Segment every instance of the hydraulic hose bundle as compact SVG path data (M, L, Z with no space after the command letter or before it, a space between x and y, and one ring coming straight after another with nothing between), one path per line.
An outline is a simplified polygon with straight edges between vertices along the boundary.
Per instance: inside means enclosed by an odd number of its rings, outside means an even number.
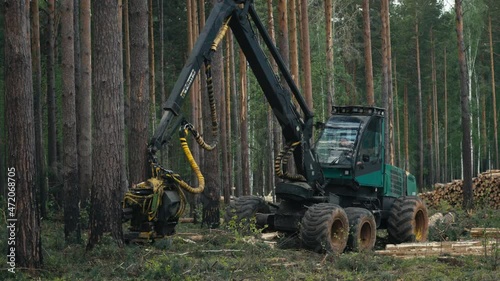
M302 142L298 141L290 144L286 144L276 157L275 160L275 175L279 177L279 178L286 179L294 181L306 181L306 180L303 175L298 174L296 175L290 175L287 171L283 172L282 166L287 166L288 162L288 160L298 145Z

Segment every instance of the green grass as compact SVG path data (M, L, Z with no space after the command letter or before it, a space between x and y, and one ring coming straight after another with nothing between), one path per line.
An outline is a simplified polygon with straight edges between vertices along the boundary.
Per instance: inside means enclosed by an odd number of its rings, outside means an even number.
M297 237L282 237L277 244L282 246L274 248L254 237L259 231L244 232L234 228L228 229L201 229L199 225L181 224L177 227L178 234L169 239L145 245L129 245L119 248L113 240L107 236L91 251L86 251L84 244L66 245L63 238L63 226L59 221L50 220L42 222L44 267L30 276L27 271L17 268L16 276L6 271L7 265L1 264L0 280L288 280L497 280L500 273L498 262L499 257L487 256L471 256L457 257L454 264L439 262L437 257L402 259L376 255L372 252L364 253L346 253L336 256L313 253L299 248ZM468 219L479 226L489 226L494 219L479 212ZM0 237L5 237L6 229L1 228ZM7 253L3 242L0 248L2 252ZM381 241L383 232L379 231Z

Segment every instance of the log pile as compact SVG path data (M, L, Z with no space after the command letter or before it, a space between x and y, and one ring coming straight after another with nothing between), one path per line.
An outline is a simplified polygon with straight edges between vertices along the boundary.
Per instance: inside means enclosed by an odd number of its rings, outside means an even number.
M478 255L483 255L485 256L494 254L498 250L497 241L493 240L484 241L476 240L474 241L449 241L439 242L417 243L404 243L396 245L390 244L386 245L386 249L375 251L376 254L381 255L398 257L403 258L434 256L440 256L444 255L453 256Z
M500 209L500 170L489 170L489 171L482 173L477 177L473 179L473 189L475 205L477 206L488 207L495 209ZM425 201L428 207L437 207L444 201L445 201L452 206L460 206L463 201L462 188L463 184L463 180L455 180L446 184L435 184L433 191L422 193L418 196Z

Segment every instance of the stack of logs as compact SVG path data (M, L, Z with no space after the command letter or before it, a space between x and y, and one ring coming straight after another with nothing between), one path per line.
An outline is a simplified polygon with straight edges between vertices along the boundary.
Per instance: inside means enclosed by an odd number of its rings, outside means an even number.
M482 173L477 177L473 179L473 189L475 205L479 207L489 207L495 209L500 209L500 170L489 170L489 171ZM463 184L463 180L455 180L446 184L436 184L433 191L422 193L418 196L425 201L428 207L437 207L444 201L445 201L452 206L461 206L463 201L462 188Z

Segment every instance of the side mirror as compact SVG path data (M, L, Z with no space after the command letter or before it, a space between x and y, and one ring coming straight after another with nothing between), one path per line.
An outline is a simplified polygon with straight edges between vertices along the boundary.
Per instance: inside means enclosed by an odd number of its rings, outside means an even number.
M362 157L362 161L365 162L369 162L370 160L370 156L366 154L363 154Z

